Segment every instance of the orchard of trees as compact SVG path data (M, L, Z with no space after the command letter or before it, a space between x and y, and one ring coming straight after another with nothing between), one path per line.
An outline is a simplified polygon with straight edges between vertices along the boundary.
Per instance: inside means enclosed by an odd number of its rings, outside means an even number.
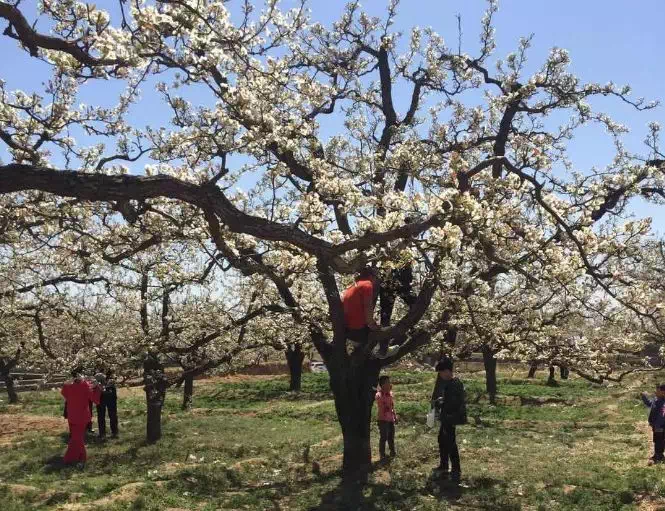
M327 366L344 443L343 475L354 478L369 466L372 392L382 368L441 345L451 354L477 350L483 353L489 399L495 399L497 358L560 366L591 381L621 380L627 372L650 369L642 354L648 344L663 348L665 247L652 230L650 219L631 216L631 201L644 200L660 207L665 197L665 173L657 123L647 124L643 152L635 155L621 143L626 130L597 104L650 111L657 104L633 97L629 86L584 82L569 72L569 54L555 47L533 73L526 72L531 38L523 38L509 56L496 55L493 22L498 3L489 1L474 44L458 44L458 33L443 37L430 29L393 30L401 2L391 0L383 17L368 16L357 2L348 3L335 23L325 26L311 19L305 0L287 10L276 0L119 0L109 12L75 0L43 1L35 12L17 0L0 0L0 19L26 61L36 59L43 74L31 90L11 90L0 80L0 315L0 370L11 399L16 399L9 374L16 366L63 373L75 366L104 367L129 378L141 375L145 387L149 441L159 440L161 405L170 386L184 385L184 408L191 404L194 377L276 350L284 354L292 371L292 390L298 390L304 353L315 349ZM398 300L392 323L371 334L369 346L354 350L346 341L340 293L367 264L386 270L413 267L415 301L408 307ZM580 129L591 129L614 144L612 163L598 168L575 168L567 148ZM374 357L373 348L384 339L400 347L387 359ZM166 374L165 364L180 369Z

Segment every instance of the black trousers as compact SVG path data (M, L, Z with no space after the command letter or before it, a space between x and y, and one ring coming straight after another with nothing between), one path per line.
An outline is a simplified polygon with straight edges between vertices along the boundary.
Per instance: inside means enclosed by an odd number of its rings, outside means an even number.
M452 473L457 474L461 474L460 460L458 447L456 441L456 427L453 425L448 425L441 422L441 425L438 437L440 460L440 466L446 473L449 469L449 462L452 466Z
M654 455L654 460L663 460L665 456L664 457L665 445L665 431L657 431L653 430Z
M417 298L413 292L410 285L401 285L396 288L389 285L384 286L382 285L379 290L380 306L381 326L384 327L390 326L391 319L396 299L399 296L409 307L415 302Z
M99 436L102 437L106 435L106 412L108 411L111 432L114 437L118 434L117 403L117 401L106 402L102 401L97 407L97 412L99 432Z
M387 441L390 451L391 455L395 455L394 434L395 436L395 426L394 422L386 421L378 421L379 430L380 434L379 447L380 457L383 458L386 456L386 451L385 449Z

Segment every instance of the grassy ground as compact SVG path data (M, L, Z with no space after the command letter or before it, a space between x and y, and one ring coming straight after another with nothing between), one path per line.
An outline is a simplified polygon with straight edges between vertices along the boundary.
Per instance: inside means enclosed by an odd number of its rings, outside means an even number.
M340 489L341 438L325 375L305 374L302 393L290 394L285 377L197 381L194 410L184 413L179 410L181 394L171 392L165 406L162 442L149 446L144 443L144 397L140 389L123 389L120 403L121 439L98 443L91 440L88 447L89 461L84 472L60 466L58 460L64 451L66 436L58 392L25 393L19 406L0 405L0 501L4 511L31 509L151 509L236 509L299 510L330 509L423 510L446 509L599 509L665 509L665 466L646 467L650 446L645 420L646 411L637 399L640 390L654 387L645 381L605 389L574 378L557 388L547 387L541 371L534 380L523 380L524 370L501 372L499 405L490 406L482 399L482 373L462 373L469 400L470 425L458 429L464 475L460 489L430 480L431 468L437 464L436 434L423 426L435 374L393 372L395 399L401 421L397 428L398 458L389 466L377 467L356 505L347 505Z

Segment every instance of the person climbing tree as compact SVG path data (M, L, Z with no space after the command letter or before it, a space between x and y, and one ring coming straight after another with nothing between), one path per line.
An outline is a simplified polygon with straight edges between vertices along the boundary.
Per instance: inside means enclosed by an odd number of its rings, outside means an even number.
M371 267L364 267L355 278L355 283L347 288L343 294L342 301L344 317L346 338L354 343L358 347L368 344L370 331L380 329L374 318L374 310L379 284L375 269ZM381 341L377 357L384 358L389 355L388 344L388 339Z
M416 295L412 292L413 274L413 270L411 262L409 261L396 268L387 269L382 272L379 291L380 305L380 313L381 327L389 327L396 299L398 297L402 299L406 305L410 307L416 300ZM404 224L411 223L411 218L407 217Z

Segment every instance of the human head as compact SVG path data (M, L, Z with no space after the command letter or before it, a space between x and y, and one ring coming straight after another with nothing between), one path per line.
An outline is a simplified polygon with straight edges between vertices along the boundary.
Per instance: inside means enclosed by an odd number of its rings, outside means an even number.
M76 367L71 370L71 375L74 380L81 380L83 375L83 368L79 366Z
M386 392L390 391L391 387L390 378L388 375L381 375L379 379L379 385L384 392Z
M659 384L658 386L657 384L656 393L657 397L661 398L665 398L665 384Z
M355 278L356 281L364 280L368 280L375 281L376 279L376 271L374 267L368 266L363 267L358 273Z
M453 375L453 360L448 357L444 357L438 362L436 366L436 371L438 372L440 379L448 380L452 379Z
M102 373L100 372L95 375L95 380L101 385L105 385L106 383L106 376Z

